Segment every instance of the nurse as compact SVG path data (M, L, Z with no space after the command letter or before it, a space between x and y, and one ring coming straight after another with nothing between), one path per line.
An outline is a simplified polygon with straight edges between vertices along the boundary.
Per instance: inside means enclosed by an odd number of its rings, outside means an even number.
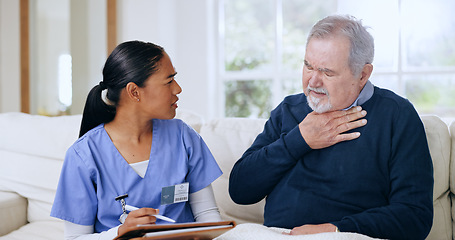
M211 185L222 173L211 153L201 137L190 127L181 120L175 119L178 97L182 90L175 78L176 72L169 57L163 48L152 43L131 41L123 43L116 47L106 61L103 71L103 80L89 92L85 106L80 131L80 137L67 151L51 213L51 216L65 220L65 239L112 239L125 232L128 228L139 224L166 223L152 215L159 214L173 219L177 222L221 221ZM126 213L118 196L123 196L126 204L140 208ZM173 197L174 188L181 190Z

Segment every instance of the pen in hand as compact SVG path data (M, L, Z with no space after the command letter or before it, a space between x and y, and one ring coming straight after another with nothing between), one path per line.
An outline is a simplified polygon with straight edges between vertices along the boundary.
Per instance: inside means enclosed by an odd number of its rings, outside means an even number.
M163 216L164 215L154 214L156 215L151 215L157 218L158 219L159 219L169 222L175 223L176 221L170 218ZM125 205L125 210L130 211L130 212L136 210L140 209L139 208L129 205Z

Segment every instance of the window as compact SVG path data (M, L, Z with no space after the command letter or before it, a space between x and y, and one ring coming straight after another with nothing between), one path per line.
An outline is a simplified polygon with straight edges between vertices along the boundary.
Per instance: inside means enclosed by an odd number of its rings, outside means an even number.
M375 51L374 70L370 80L377 86L390 89L411 101L420 114L434 114L444 117L455 117L455 61L455 18L451 17L451 9L455 9L455 1L449 0L426 1L422 0L329 0L325 1L313 0L219 0L219 78L222 82L219 95L225 117L268 117L271 110L287 95L302 92L301 73L307 35L313 24L329 14L350 14L360 19L368 26L375 40Z

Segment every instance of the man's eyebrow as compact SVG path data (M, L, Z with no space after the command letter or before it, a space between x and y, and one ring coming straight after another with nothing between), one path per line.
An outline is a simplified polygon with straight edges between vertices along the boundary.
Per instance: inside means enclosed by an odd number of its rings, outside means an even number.
M174 76L178 73L176 72L174 73L169 75L167 78L171 78L176 77Z
M321 68L317 70L320 70L322 72L334 74L337 73L335 71L327 68L323 68L321 69Z
M332 70L328 68L317 68L317 70L322 72L332 74L336 74L336 71ZM312 64L309 64L307 60L304 60L304 62L305 66L310 67L314 67L310 65Z
M336 72L333 70L326 68L317 68L317 70L322 72L335 74ZM307 60L304 60L304 62L305 66L310 67L314 67L310 64L309 64Z

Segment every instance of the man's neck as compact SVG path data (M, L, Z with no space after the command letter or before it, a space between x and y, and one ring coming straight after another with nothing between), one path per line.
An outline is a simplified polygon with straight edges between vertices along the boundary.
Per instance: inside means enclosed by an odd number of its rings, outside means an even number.
M353 107L361 105L367 101L372 97L374 90L374 85L368 80L365 85L362 89L357 98L348 108L343 109L343 110L347 110Z

